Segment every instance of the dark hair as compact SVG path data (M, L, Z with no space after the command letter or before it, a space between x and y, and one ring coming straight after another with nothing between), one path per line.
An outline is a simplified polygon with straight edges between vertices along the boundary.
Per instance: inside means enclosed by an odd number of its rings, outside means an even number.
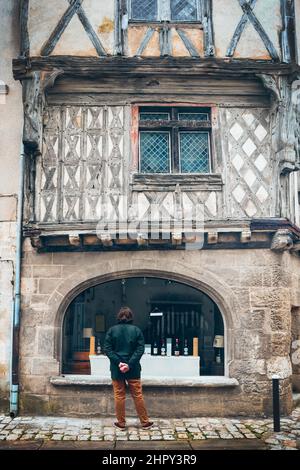
M128 307L124 306L123 308L122 306L117 315L117 318L118 322L123 323L128 323L133 321L133 314L132 310Z

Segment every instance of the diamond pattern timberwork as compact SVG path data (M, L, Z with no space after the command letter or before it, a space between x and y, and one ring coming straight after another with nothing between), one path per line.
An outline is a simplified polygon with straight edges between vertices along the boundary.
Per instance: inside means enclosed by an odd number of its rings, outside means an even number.
M38 184L40 188L38 213L41 222L52 222L90 220L98 220L101 216L101 204L107 192L114 196L114 204L123 190L124 140L124 107L49 107L45 116L44 151L38 169Z
M228 189L228 200L227 209L231 208L231 212L228 215L235 218L242 217L251 217L270 216L272 205L272 169L270 163L270 134L269 130L270 126L268 110L260 109L232 109L228 110L223 110L223 138L227 153Z

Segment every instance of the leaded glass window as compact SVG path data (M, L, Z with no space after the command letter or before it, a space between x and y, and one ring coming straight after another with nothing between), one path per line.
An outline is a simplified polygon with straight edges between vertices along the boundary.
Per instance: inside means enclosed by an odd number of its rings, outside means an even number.
M154 132L140 131L140 165L142 173L168 173L170 170L170 132Z
M201 4L202 0L129 0L129 9L130 19L137 21L163 21L186 22L201 21Z
M147 121L154 121L169 120L170 118L170 114L168 113L150 112L141 112L140 115L140 120Z
M179 141L180 163L180 168L182 173L209 173L209 134L206 132L179 132Z
M180 113L179 111L178 115L178 119L181 120L203 121L208 121L209 119L209 114L207 113L202 113L190 112Z
M153 21L157 20L158 8L158 0L131 0L131 18L137 20L144 20L149 21L153 20Z
M197 12L197 0L170 0L171 8L171 18L172 20L183 21L195 21L198 19Z
M140 158L140 173L207 173L211 171L210 164L210 133L211 129L210 112L209 108L199 108L169 107L152 107L140 107L139 116Z

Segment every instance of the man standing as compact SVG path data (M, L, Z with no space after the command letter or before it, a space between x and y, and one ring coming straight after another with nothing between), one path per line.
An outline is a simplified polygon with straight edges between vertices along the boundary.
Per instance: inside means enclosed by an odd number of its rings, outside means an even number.
M137 327L132 324L133 318L133 314L130 308L126 307L122 307L117 316L118 324L110 328L106 336L104 346L104 350L110 360L110 368L114 393L115 407L117 422L113 424L118 428L124 430L126 429L125 413L126 383L128 383L129 389L134 402L137 413L143 428L149 429L154 423L149 420L142 393L140 360L144 352L144 339L142 331Z

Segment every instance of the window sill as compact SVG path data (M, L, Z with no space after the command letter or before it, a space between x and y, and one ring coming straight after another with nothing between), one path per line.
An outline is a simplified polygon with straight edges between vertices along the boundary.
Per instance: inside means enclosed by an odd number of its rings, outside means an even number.
M167 24L171 25L172 27L179 26L189 26L193 27L197 26L201 29L203 29L203 25L201 21L199 20L167 20ZM128 25L131 26L139 26L137 25L144 26L155 26L162 25L164 24L164 20L155 20L135 19L129 19L128 21Z
M133 191L147 191L151 190L158 191L175 191L177 184L182 191L222 191L223 183L221 174L196 173L194 174L145 174L137 173L132 176L131 186Z
M195 378L196 377L174 378L149 377L146 379L142 379L143 386L174 387L206 388L230 388L239 386L239 383L236 379L223 376L202 376ZM111 386L111 379L106 377L102 377L87 375L69 375L67 374L50 378L50 383L55 386L89 386L87 387L107 386Z

